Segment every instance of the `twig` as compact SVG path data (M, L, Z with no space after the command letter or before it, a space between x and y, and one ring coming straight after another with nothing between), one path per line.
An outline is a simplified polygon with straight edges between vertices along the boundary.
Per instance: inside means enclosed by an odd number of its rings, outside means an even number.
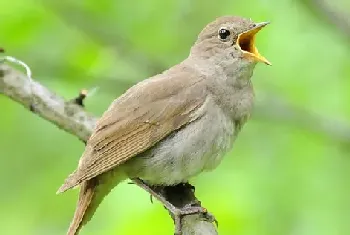
M2 58L0 62L4 62L6 61L14 63L19 65L25 68L27 76L29 80L32 80L32 74L31 70L27 64L22 61L15 58L11 56L6 56ZM1 53L4 52L4 49L0 48L0 51Z
M89 138L97 119L89 114L79 105L74 102L67 102L61 97L57 95L39 83L34 81L29 80L27 76L4 64L0 64L0 93L9 97L15 101L21 104L26 108L30 110L34 107L33 111L39 116L49 121L85 142ZM216 228L212 222L212 217L201 214L184 215L182 231L184 235L217 235ZM166 190L163 195L171 203L179 208L185 207L186 205L198 203L198 201L194 194L193 190L188 187L174 193L170 193Z
M0 64L0 93L4 94L45 119L52 122L60 128L76 136L83 141L87 139L90 135L97 119L77 105L67 102L61 97L57 95L39 83L30 79L25 75L4 64Z
M82 107L86 106L84 104L84 99L85 101L86 97L89 97L95 94L98 89L98 87L95 87L93 88L89 91L85 89L82 89L79 93L79 95L75 98L71 100L74 103Z

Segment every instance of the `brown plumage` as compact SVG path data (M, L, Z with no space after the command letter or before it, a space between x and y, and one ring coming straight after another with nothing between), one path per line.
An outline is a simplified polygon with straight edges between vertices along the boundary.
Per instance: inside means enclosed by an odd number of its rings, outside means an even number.
M174 77L172 83L167 83L161 75L151 83L139 84L131 89L121 97L114 102L98 122L94 132L87 143L86 149L81 159L77 170L68 177L60 188L57 193L61 193L78 185L82 184L76 211L72 222L69 229L68 235L76 235L82 226L89 221L97 207L102 200L112 187L107 184L102 184L100 175L112 169L128 160L130 158L144 151L152 146L171 132L192 121L198 118L194 113L203 103L204 97L200 95L194 95L199 92L193 92L194 96L186 94L185 89L192 86L201 79L198 75L198 80L187 79L189 76L180 76L190 72L182 71ZM108 187L109 190L101 189L108 192L97 195L95 191L99 188ZM137 94L137 96L130 96L130 94ZM174 95L171 100L166 99ZM109 177L107 172L107 179L114 177ZM173 89L169 89L170 85Z
M171 132L192 121L199 117L193 113L204 103L204 95L202 91L194 91L190 93L187 89L190 89L203 78L199 75L197 77L195 71L178 71L178 73L173 75L171 83L168 82L166 77L160 75L153 78L153 82L146 82L140 83L130 89L122 96L113 102L109 109L104 113L102 117L98 122L94 132L87 143L86 149L80 161L78 169L68 177L57 193L61 193L85 181L95 177L123 163L132 157L148 149Z
M89 214L88 211L89 208L92 208L91 203L93 200L94 195L97 184L96 183L96 179L92 179L85 182L81 185L80 193L74 217L68 231L68 235L72 235L77 234L79 229L83 226L83 224L90 220L85 217Z
M58 191L60 193L79 185L81 186L79 198L74 217L67 235L77 235L82 226L89 221L102 200L118 183L127 178L134 178L139 177L151 184L172 185L184 182L203 171L214 169L220 162L223 156L231 147L237 135L250 113L253 102L253 91L250 79L253 69L258 61L268 62L257 51L253 43L254 34L266 24L258 25L249 20L237 17L222 17L207 26L200 34L188 58L179 64L160 74L136 84L120 97L114 101L100 119L87 143L77 169L68 177ZM238 39L240 35L247 42L246 51L241 48ZM224 40L221 34L224 27L226 34ZM248 43L251 36L251 45Z

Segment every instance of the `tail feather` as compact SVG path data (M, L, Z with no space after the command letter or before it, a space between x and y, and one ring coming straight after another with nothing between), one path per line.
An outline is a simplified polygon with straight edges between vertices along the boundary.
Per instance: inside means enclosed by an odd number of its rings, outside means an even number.
M126 178L125 175L117 171L110 171L82 183L81 186L80 193L75 213L72 221L68 230L67 235L78 235L80 230L86 223L90 221L99 205L107 194L120 182Z
M82 184L78 201L74 217L69 227L67 235L77 235L82 226L86 223L91 219L92 215L96 209L91 207L92 202L96 192L97 183L96 185L96 179L92 179L92 180L87 181Z
M63 193L64 192L70 189L75 187L81 183L81 182L76 180L77 171L74 171L73 173L68 176L65 180L63 185L60 187L56 193L57 194Z

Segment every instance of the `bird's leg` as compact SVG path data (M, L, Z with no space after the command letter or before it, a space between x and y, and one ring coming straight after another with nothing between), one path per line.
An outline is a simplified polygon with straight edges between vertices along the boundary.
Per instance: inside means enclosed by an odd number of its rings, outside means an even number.
M174 220L175 226L175 235L181 235L182 233L181 228L182 230L182 220L183 216L188 215L200 213L207 214L207 210L205 208L201 207L200 203L195 203L186 205L181 208L178 208L168 201L166 197L162 194L163 187L154 187L150 186L139 178L136 178L132 180L134 183L148 192L154 197L159 200L170 213Z

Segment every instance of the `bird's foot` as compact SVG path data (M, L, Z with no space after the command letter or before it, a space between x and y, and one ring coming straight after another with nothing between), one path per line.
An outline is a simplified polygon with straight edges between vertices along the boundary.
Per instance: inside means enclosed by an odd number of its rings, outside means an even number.
M176 208L167 208L172 215L172 216L174 220L175 227L175 231L174 235L181 235L182 233L182 226L183 228L182 220L185 215L190 215L199 213L206 214L208 213L206 209L200 206L196 205L188 205L180 209Z
M150 193L152 199L152 197L153 197L160 201L163 205L169 212L173 218L174 219L175 227L175 235L181 235L182 233L182 220L184 216L189 215L200 213L206 216L208 220L216 223L217 225L217 222L214 216L209 213L208 212L205 208L201 207L200 203L196 203L185 205L184 207L180 208L176 207L165 198L162 193L164 189L164 187L156 187L150 186L142 180L138 178L136 178L132 180L135 184L142 188L149 193ZM194 191L194 187L189 184L185 184L184 186L190 187L192 191Z

